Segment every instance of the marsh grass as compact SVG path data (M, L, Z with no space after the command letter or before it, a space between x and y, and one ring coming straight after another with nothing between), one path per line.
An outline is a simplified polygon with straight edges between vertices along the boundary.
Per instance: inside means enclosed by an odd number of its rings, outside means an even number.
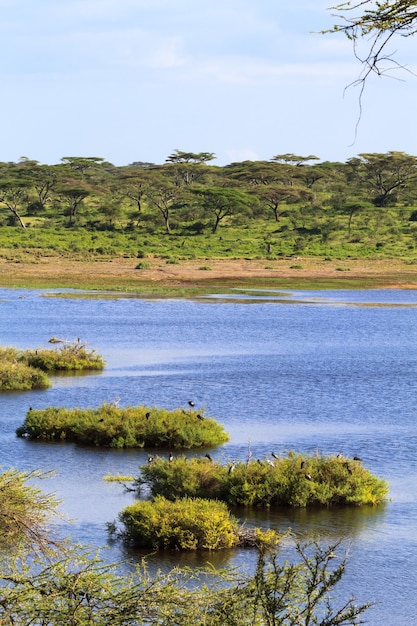
M213 419L200 415L195 411L180 409L170 411L160 408L142 406L121 408L112 404L103 403L100 407L91 409L49 407L42 410L33 410L28 412L23 425L17 429L17 435L36 440L61 441L75 442L83 445L116 448L189 448L217 446L227 441L228 436L223 427Z

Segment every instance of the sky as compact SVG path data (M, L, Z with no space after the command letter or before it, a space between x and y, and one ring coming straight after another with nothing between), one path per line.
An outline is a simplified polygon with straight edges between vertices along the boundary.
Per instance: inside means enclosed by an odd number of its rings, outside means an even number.
M174 150L215 153L215 166L243 160L268 160L279 154L314 155L322 161L344 161L361 153L399 151L417 156L417 77L404 71L368 80L362 102L362 116L355 134L359 113L359 88L349 85L357 79L362 68L352 53L352 44L342 35L320 35L336 21L329 9L332 0L0 0L0 80L1 90L0 161L18 161L22 156L47 164L59 163L64 156L100 157L118 166L140 161L162 164ZM417 74L417 49L415 38L399 38L388 48L398 61Z

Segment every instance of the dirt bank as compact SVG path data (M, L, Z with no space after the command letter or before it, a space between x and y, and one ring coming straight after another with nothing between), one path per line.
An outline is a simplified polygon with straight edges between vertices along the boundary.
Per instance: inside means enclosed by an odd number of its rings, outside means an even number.
M367 288L371 287L417 289L417 266L398 260L330 260L305 258L272 260L204 260L182 261L177 264L171 264L159 259L145 259L149 269L136 269L139 260L122 258L84 261L54 257L39 257L34 261L0 260L0 287L73 287L97 289L142 289L147 286L154 290L166 288L207 288L222 285L226 287L260 285L287 288L339 288L348 287Z

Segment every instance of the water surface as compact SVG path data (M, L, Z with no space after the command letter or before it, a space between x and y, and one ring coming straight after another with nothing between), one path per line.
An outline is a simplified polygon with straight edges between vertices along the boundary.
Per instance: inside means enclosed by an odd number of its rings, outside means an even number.
M48 406L87 407L115 401L122 406L142 404L169 408L186 407L190 398L230 432L230 443L209 452L216 459L246 459L249 453L257 458L291 449L303 453L359 455L367 468L390 483L390 501L380 508L253 512L244 513L247 522L284 530L290 527L297 537L318 537L331 542L343 537L351 551L341 593L352 592L360 601L375 600L379 603L365 615L369 624L403 626L417 623L417 438L416 415L417 379L417 292L396 290L347 291L254 291L184 300L149 300L121 296L98 299L76 291L77 298L59 298L56 291L0 289L0 344L23 348L46 347L51 336L72 340L78 337L103 354L108 367L100 374L54 377L51 390L0 395L0 456L3 468L55 470L56 476L42 484L44 490L55 492L62 501L61 510L74 521L67 531L74 538L92 546L106 546L106 559L140 558L140 554L125 553L120 545L108 545L105 524L133 499L116 484L101 480L106 473L137 474L139 465L146 462L147 451L96 450L72 445L31 442L15 437L15 429L22 424L29 406L40 408ZM201 563L207 558L219 566L232 565L253 566L253 552L241 550L211 555L162 555L152 561L158 566Z

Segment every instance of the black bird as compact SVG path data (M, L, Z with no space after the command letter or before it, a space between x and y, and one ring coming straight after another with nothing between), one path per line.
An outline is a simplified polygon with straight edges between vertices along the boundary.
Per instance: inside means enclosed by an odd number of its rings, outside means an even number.
M195 403L191 400L189 401L188 402L188 403L190 407L194 407L195 405Z
M213 460L211 456L209 455L211 454L206 453L205 456L211 463Z
M147 412L145 415L146 419L148 420L150 416L150 412Z
M310 474L305 474L305 478L310 481L312 480L312 478Z
M228 472L228 474L230 474L234 471L235 467L235 464L231 464L229 467Z
M148 456L148 462L149 464L153 462L154 458L153 456Z
M354 460L359 462L363 462L363 460L359 457L358 456L354 456L353 459Z
M274 452L271 452L271 454L275 459L279 459L278 455Z
M169 456L169 462L172 462L174 459L174 455L173 457L172 451Z
M205 418L200 414L197 414L197 419L202 420Z
M300 468L302 469L306 466L306 462L303 460L301 463Z

